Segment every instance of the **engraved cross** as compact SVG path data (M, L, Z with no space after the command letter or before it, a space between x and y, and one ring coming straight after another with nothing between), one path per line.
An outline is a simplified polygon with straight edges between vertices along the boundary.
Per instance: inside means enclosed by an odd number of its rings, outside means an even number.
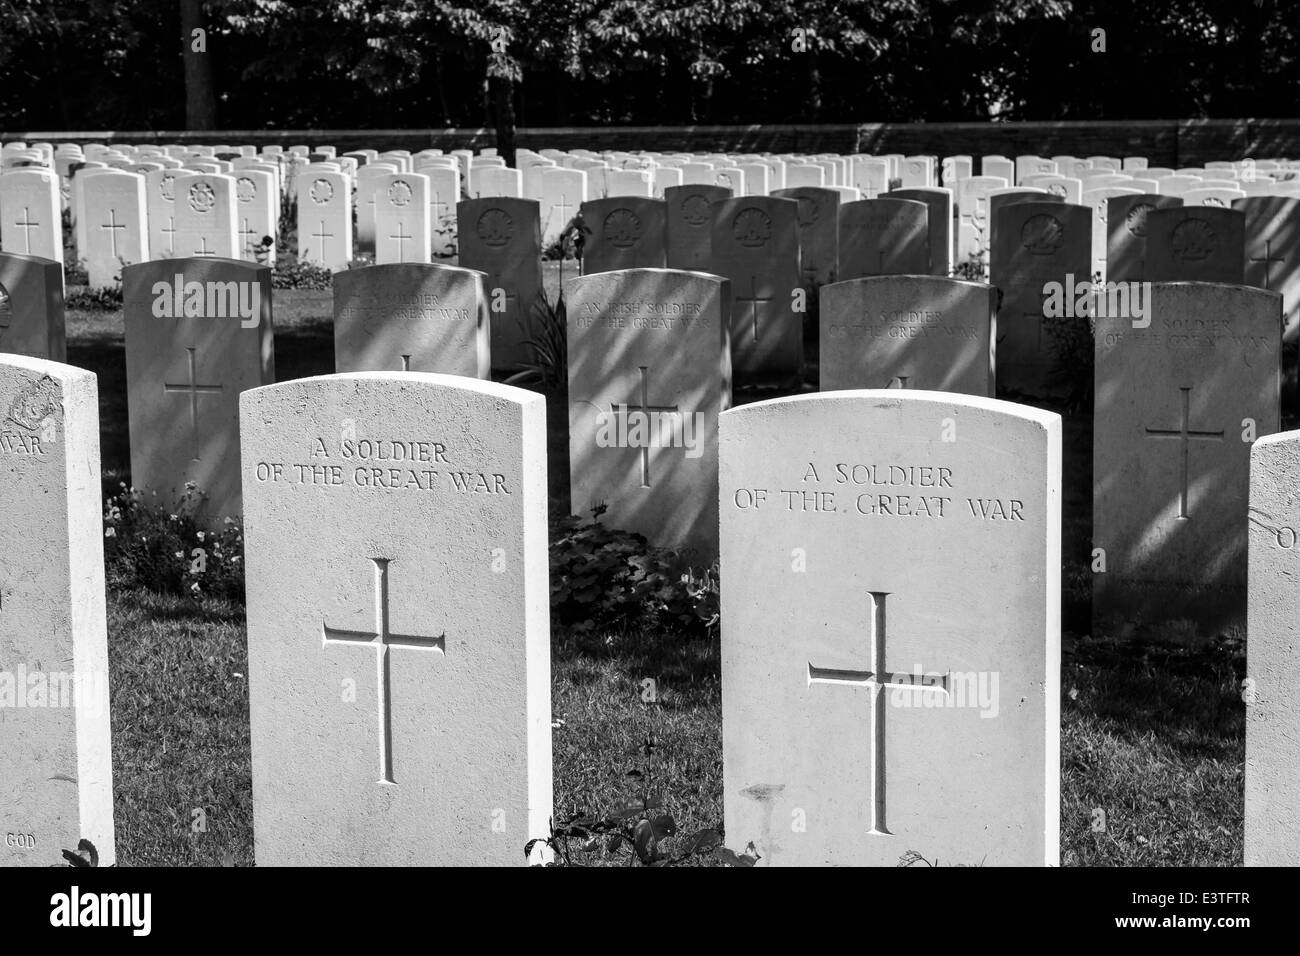
M200 395L220 395L223 391L223 385L202 385L197 383L196 368L196 348L187 346L188 370L188 383L164 383L164 393L189 393L190 403L193 449L193 460L199 460L198 404Z
M374 575L375 630L371 632L335 629L322 621L322 647L327 648L332 644L371 645L377 650L377 705L379 732L380 783L394 784L392 749L391 676L389 647L401 647L436 651L445 655L445 632L437 637L399 634L390 632L390 613L388 579L388 569L391 559L372 557Z
M757 295L756 276L751 275L751 293L749 297L742 296L737 298L737 301L750 303L753 342L758 340L759 326L759 304L773 301L772 296L761 297Z
M1195 430L1190 427L1190 397L1191 387L1180 387L1181 415L1180 426L1176 429L1155 429L1148 427L1145 430L1148 437L1160 439L1165 438L1177 438L1180 442L1181 459L1180 466L1180 492L1179 519L1188 519L1189 477L1189 453L1191 440L1208 441L1223 441L1225 433L1223 429L1216 431L1205 431Z
M951 692L951 673L946 673L940 678L921 677L919 684L910 675L890 673L886 666L885 635L885 606L888 592L869 592L872 612L868 651L871 670L826 668L807 663L807 680L809 688L815 684L835 684L866 688L870 695L869 737L871 741L871 835L889 835L886 820L886 748L885 719L887 702L881 691L889 689L937 690L947 697Z

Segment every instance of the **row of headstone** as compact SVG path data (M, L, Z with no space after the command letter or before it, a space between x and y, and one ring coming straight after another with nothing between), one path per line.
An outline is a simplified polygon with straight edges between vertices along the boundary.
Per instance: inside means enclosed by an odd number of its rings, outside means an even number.
M1053 865L1059 862L1061 420L1056 414L995 400L938 393L861 390L772 400L719 415L718 485L706 491L720 517L724 815L729 840L752 843L766 865L894 865L908 851L967 865ZM253 389L240 396L256 858L261 865L508 864L548 828L552 804L544 398L509 386L409 371L324 376ZM7 832L0 863L38 865L85 837L99 847L101 866L115 862L96 395L94 375L41 359L0 359L0 496L17 546L0 556L6 627L0 634L0 749L7 761L0 797ZM1248 701L1247 863L1300 860L1291 641L1300 433L1255 444L1251 499L1251 654ZM687 277L702 295L716 301L719 280ZM596 297L604 276L583 284Z
M1245 187L1270 184L1291 188L1294 165L1268 161L1208 164L1206 169L1162 169L1100 157L983 157L980 176L952 175L956 195L933 186L933 165L916 156L881 159L887 177L872 199L845 202L845 185L774 185L770 193L799 203L800 287L807 293L827 282L864 275L904 273L948 274L955 260L987 254L991 267L997 214L1005 204L1059 200L1093 209L1090 274L1106 278L1132 212L1174 203L1199 203L1179 179L1192 179L1205 190L1241 185L1241 195L1223 195L1214 200L1240 208L1249 222L1239 258L1235 230L1186 229L1155 246L1200 270L1195 278L1236 282L1238 259L1250 283L1284 291L1289 342L1300 332L1300 272L1286 260L1300 200L1246 194ZM157 147L100 147L73 173L73 211L78 250L84 249L92 286L115 282L124 264L149 256L237 256L273 264L275 220L281 180L298 194L300 254L305 260L341 270L353 260L352 196L359 183L357 236L371 235L377 263L431 260L446 222L453 219L462 174L512 172L492 155L360 151L337 158L331 149L292 148L288 173L279 166L286 155L227 147L214 154ZM585 211L587 272L634 267L711 268L705 248L716 224L706 212L726 188L706 184L664 187L664 209L642 195L586 202L587 190L561 191L561 223L575 207ZM23 253L61 259L62 249L49 194L53 185L48 167L13 165L60 152L22 145L9 151L14 211L8 244ZM526 340L537 334L532 311L539 282L500 287L506 321L497 322L497 369L515 367L526 357L511 339ZM1007 386L1027 394L1044 394L1039 355L1024 376L1013 373L1020 360L1009 354ZM567 157L523 151L519 165L542 176L585 172L558 164ZM740 381L790 382L793 359L751 373L749 362L736 362ZM1027 338L1017 328L1034 307L1025 305L1026 290L1017 287L1001 325L1016 341ZM486 245L503 243L490 224L529 214L483 217L468 209L469 245L487 230ZM825 155L808 168L869 169L874 158ZM536 209L544 248L556 217L544 197ZM773 310L771 293L752 289L754 311ZM642 154L645 163L683 164L683 156ZM1153 270L1152 281L1179 278L1186 268ZM213 172L159 165L182 163L180 152L191 167L218 164ZM1038 331L1030 351L1051 353ZM1110 204L1119 199L1127 215L1112 220ZM635 154L612 154L604 159L639 163ZM944 163L956 172L970 172L969 163ZM922 182L913 189L888 189L899 182ZM714 155L703 161L716 166L724 157ZM898 175L913 167L919 176Z
M1242 494L1243 444L1278 429L1280 310L1278 294L1234 285L1156 283L1138 318L1121 308L1096 315L1096 543L1107 571L1097 577L1097 616L1120 614L1140 624L1165 614L1169 589L1200 588L1219 615L1239 615L1243 585L1235 570L1244 545L1223 526ZM735 303L734 280L672 270L643 269L597 274L573 281L567 333L573 502L576 510L606 502L612 520L666 546L692 548L706 558L716 553L715 523L681 502L702 500L684 489L710 486L716 465L714 431L719 412L731 403L731 338L752 333L753 311ZM242 512L232 454L238 394L274 380L270 280L266 268L224 260L178 260L131 267L125 292L127 375L133 480L137 486L173 495L191 482L207 496L207 513L217 519ZM991 395L994 373L1015 358L1004 341L995 349L992 287L940 277L874 277L831 284L824 289L822 390L883 386ZM483 273L455 267L405 265L352 270L335 290L336 367L341 371L430 371L487 378L491 316ZM14 307L0 324L0 349L56 358L64 351L62 323L45 319L61 302L57 265L48 261L0 256L0 283L10 288ZM1030 204L1007 207L1031 219L1044 214ZM1169 406L1153 405L1144 390L1154 386Z

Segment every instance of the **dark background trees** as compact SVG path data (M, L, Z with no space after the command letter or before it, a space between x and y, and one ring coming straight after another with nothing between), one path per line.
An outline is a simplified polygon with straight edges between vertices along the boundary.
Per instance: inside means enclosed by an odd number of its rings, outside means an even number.
M0 129L375 128L480 127L550 126L985 120L1041 120L1291 116L1300 100L1300 17L1282 0L679 0L491 0L464 3L418 0L339 0L327 4L274 0L83 0L76 2L0 2ZM193 49L192 22L205 31L201 51ZM1105 30L1105 52L1097 51L1096 29Z

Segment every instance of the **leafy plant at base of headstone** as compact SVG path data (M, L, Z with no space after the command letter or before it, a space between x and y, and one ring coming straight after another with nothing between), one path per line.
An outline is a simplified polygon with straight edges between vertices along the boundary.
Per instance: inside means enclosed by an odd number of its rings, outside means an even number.
M123 292L120 283L113 286L94 288L82 286L68 293L65 299L65 308L70 310L93 311L120 311L123 307Z
M275 247L275 241L273 237L269 236L263 236L260 242L252 245L251 247L255 260L259 264L264 265L268 264L271 250Z
M662 845L664 841L677 836L677 824L672 815L664 810L663 796L652 791L653 756L658 744L653 732L646 736L640 749L644 759L643 767L629 770L627 776L642 783L634 800L602 815L580 813L567 818L558 827L552 819L549 837L530 840L524 848L525 857L531 859L537 844L544 844L552 850L554 858L547 866L585 866L582 855L602 854L606 859L617 858L627 851L626 864L662 867L680 865L708 856L731 866L752 866L759 858L756 853L738 854L724 846L721 826L704 828L680 839L669 853ZM752 842L746 851L753 851Z
M922 864L927 867L934 868L938 867L940 864L937 856L932 862L915 850L908 850L899 857L896 867L904 868ZM983 860L975 866L979 867L983 867ZM955 864L959 867L964 867L968 864Z
M985 258L981 255L976 255L954 265L952 271L953 277L973 281L983 281L986 274Z
M573 515L552 521L550 554L552 626L579 635L644 626L668 627L683 633L712 634L718 623L718 579L716 567L699 571L685 566L673 550L651 547L644 536L606 526L598 520L607 508L601 504L593 508L591 521Z
M543 249L541 258L545 261L563 261L567 259L580 260L586 235L590 233L582 220L581 213L577 213L562 229L557 239Z
M300 261L292 257L281 258L277 254L277 262L272 275L272 289L299 289L323 291L332 289L332 273L328 268L314 264Z
M532 307L532 326L537 332L524 340L523 345L530 351L531 359L523 364L521 370L506 379L506 383L548 393L563 389L567 384L567 309L562 290L553 305L546 297L544 292L540 291Z
M1091 406L1094 381L1095 346L1094 339L1094 322L1089 318L1080 317L1072 319L1066 318L1048 322L1046 327L1045 346L1048 350L1052 378L1066 385L1066 393L1063 402L1068 411L1076 411Z
M451 212L438 218L432 231L436 243L432 253L434 258L451 258L458 255L458 228L456 216Z
M120 494L107 496L104 519L105 535L105 567L108 586L115 589L144 589L166 594L224 598L240 601L244 600L243 531L237 521L227 518L220 531L212 531L194 517L204 497L190 483L172 511L147 498L144 493L120 484Z
M68 868L97 868L99 864L99 854L97 849L91 841L81 838L78 843L76 850L62 850L61 854Z

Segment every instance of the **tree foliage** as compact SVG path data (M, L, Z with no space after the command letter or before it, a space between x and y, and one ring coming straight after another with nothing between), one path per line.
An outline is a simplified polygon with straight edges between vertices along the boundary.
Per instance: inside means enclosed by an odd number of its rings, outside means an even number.
M506 102L521 125L843 122L1008 119L1067 120L1291 115L1300 96L1299 23L1284 0L892 0L340 0L318 4L271 0L209 0L204 6L219 128L344 128L492 126ZM0 128L182 128L186 106L179 5L171 0L12 0L0 4Z

